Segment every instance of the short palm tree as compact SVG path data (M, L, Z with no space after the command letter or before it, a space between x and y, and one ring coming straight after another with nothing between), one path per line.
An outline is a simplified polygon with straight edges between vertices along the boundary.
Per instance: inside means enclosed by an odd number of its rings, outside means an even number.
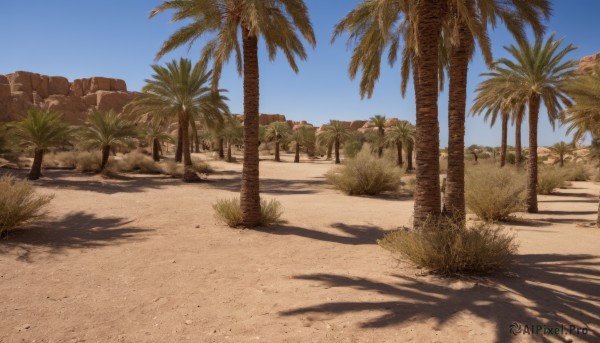
M403 155L403 149L413 146L415 137L415 131L414 127L407 121L402 120L398 122L388 130L386 134L386 138L387 142L396 146L398 156L397 163L401 168L404 164Z
M152 65L154 72L151 79L145 80L146 84L142 89L142 93L129 104L127 110L132 113L142 115L149 113L171 119L177 119L178 125L178 149L176 155L182 154L184 165L184 181L189 182L200 181L198 177L192 168L189 129L196 116L200 117L207 127L211 127L223 121L223 113L230 113L226 102L227 98L220 94L225 90L214 91L210 86L212 78L212 71L206 71L206 67L199 63L194 66L190 60L182 59L167 63L166 66Z
M300 163L300 150L302 146L307 146L315 143L315 129L310 127L302 126L292 131L288 138L289 141L294 145L295 149L295 156L294 163Z
M139 132L135 124L127 119L121 114L113 111L105 112L98 111L96 112L91 112L88 116L85 123L80 132L80 139L84 147L88 149L92 149L96 148L101 150L101 161L100 172L104 171L108 162L111 149L116 146L129 146L135 138L139 137Z
M378 152L378 157L382 158L383 154L383 143L385 140L385 132L386 116L380 115L376 115L370 118L370 122L377 128L377 130L379 137L380 143L378 147L377 146Z
M276 162L280 162L280 146L288 137L291 131L289 126L287 122L281 122L280 121L269 124L266 130L265 135L266 140L270 142L274 142L275 146L275 155L274 159Z
M27 179L36 180L40 178L44 154L47 149L51 147L59 146L67 142L71 131L68 125L63 122L59 113L48 111L44 111L37 108L33 108L28 111L27 117L21 121L9 125L10 134L17 143L22 147L32 149L34 153L34 159Z
M239 119L235 116L226 116L223 129L221 130L221 134L227 146L226 162L233 162L232 151L232 146L235 144L240 144L243 140L243 126Z
M549 148L552 152L558 155L559 159L560 167L564 167L564 160L565 156L573 151L573 146L562 141L560 142L555 144Z
M164 142L173 143L174 141L170 134L167 131L167 126L159 121L150 121L145 123L142 127L142 133L145 137L149 144L152 148L152 156L154 161L158 162L160 159L161 143Z
M340 164L340 146L343 141L350 136L350 131L348 127L343 123L337 120L331 120L319 133L318 138L328 144L333 143L335 158L335 164Z
M526 200L528 212L534 213L538 212L537 193L538 168L537 163L537 140L539 112L542 101L547 109L548 118L553 126L564 105L570 105L570 100L566 91L566 83L572 78L577 62L564 60L567 54L576 49L572 44L561 48L562 39L556 40L552 34L546 41L540 38L532 45L527 41L516 46L512 45L506 48L514 60L505 58L498 60L493 71L484 75L491 77L504 77L508 83L508 88L512 90L510 96L519 99L527 98L529 112L529 152L527 194Z
M182 45L195 42L198 38L213 35L203 48L200 62L207 64L213 61L215 74L213 81L215 88L221 76L222 69L233 53L238 73L244 77L244 154L240 203L242 211L243 225L247 227L256 227L260 221L259 169L259 80L258 53L259 39L263 38L270 59L274 60L278 49L282 50L293 70L297 72L296 56L302 60L306 59L306 52L298 34L299 32L309 44L314 46L316 41L306 6L303 0L182 0L178 1L165 1L151 12L151 17L168 10L176 10L173 21L192 20L176 32L164 44L156 57L160 57Z

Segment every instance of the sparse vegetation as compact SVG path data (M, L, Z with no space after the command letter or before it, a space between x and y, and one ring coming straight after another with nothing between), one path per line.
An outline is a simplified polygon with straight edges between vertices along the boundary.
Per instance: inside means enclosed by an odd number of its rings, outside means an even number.
M18 228L39 218L45 214L45 209L54 196L51 195L40 195L36 194L34 187L31 183L23 180L19 180L12 176L6 175L0 178L0 238L4 237L11 230Z
M382 247L398 254L400 259L409 261L417 266L425 268L435 273L446 275L466 273L487 273L506 268L510 265L517 250L518 246L513 235L506 233L502 227L483 222L476 223L469 227L446 218L437 220L427 219L419 230L412 230L404 229L388 233L378 242Z
M588 166L582 163L569 163L564 166L563 170L565 175L565 181L587 181L591 178L591 174Z
M396 191L401 184L401 179L403 174L402 170L389 161L375 157L367 149L363 149L356 157L345 161L344 165L335 168L329 171L326 175L328 182L338 189L349 195L376 195L386 191Z
M124 155L120 160L116 161L116 169L120 172L135 172L145 174L157 174L161 172L160 168L152 158L143 154L140 152L135 151Z
M465 180L466 184L465 191L465 200L468 209L475 214L482 220L487 222L505 220L513 213L525 210L525 198L526 182L525 175L516 171L512 168L498 168L492 165L479 165L470 167L466 171Z
M539 168L538 175L537 194L546 195L551 194L557 189L565 186L567 177L564 171L557 168L551 167L543 167Z
M238 227L242 225L243 221L239 197L236 197L228 199L218 199L216 203L213 206L216 218L230 227ZM259 226L268 226L284 222L281 218L283 211L281 204L278 200L274 199L269 200L261 199L261 217Z

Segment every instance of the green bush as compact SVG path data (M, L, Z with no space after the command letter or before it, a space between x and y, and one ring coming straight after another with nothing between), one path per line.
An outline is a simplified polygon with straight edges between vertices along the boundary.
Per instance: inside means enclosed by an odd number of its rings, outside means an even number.
M230 227L238 227L242 225L242 215L240 203L240 199L237 197L229 199L217 199L217 202L213 206L216 218ZM282 207L279 201L272 199L269 201L261 198L261 215L260 226L267 226L284 222L281 218L283 211Z
M546 195L551 194L557 189L565 186L567 177L564 171L559 169L555 167L544 167L546 166L538 168L538 176L537 193L542 195Z
M37 195L33 185L26 181L17 179L12 176L6 175L0 178L0 237L5 237L8 231L18 228L39 218L45 214L45 208L54 197L51 195Z
M409 261L417 266L429 269L435 273L446 275L469 273L487 273L509 267L518 248L513 235L506 234L502 227L480 222L468 227L449 219L427 220L420 230L411 230L405 229L388 233L377 243L386 249L398 254L400 259Z
M587 165L580 163L567 163L563 168L565 175L566 181L587 181L591 178L591 174Z
M116 164L117 170L121 172L136 172L146 174L157 174L161 172L160 168L154 160L140 152L135 151L127 154L123 156L121 160L117 161Z
M331 185L349 195L376 195L386 191L396 191L401 184L401 179L403 174L402 170L389 161L378 158L367 151L364 148L356 157L345 161L344 165L335 168L326 173L326 178Z
M467 168L465 175L465 200L468 209L475 214L482 220L487 221L497 221L507 219L512 213L519 212L525 209L526 176L518 172L512 168L500 168L490 165L478 165Z

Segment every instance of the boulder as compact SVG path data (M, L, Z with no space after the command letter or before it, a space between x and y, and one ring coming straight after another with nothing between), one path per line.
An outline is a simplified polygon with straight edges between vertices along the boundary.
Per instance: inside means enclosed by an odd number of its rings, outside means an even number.
M49 95L69 95L70 87L69 81L65 77L57 76L53 76L49 77Z
M105 91L111 91L111 81L109 78L99 77L92 77L90 81L90 92Z
M42 107L49 110L62 113L64 120L72 124L81 124L84 120L86 114L89 108L83 101L81 97L64 95L50 95L45 101Z
M131 101L135 97L134 93L121 92L101 91L97 91L97 109L101 111L107 111L112 110L117 112L121 112L124 106Z
M110 81L110 85L111 91L118 91L125 92L127 91L127 87L125 81L120 79L111 79Z
M262 125L268 125L274 122L281 121L285 123L286 119L285 115L277 114L260 114L259 117L259 124Z
M578 69L579 74L580 73L587 73L593 71L596 65L600 59L600 52L593 55L583 57L580 61Z
M83 80L81 79L76 79L71 83L70 88L70 95L78 96L82 97L85 93L84 94Z
M5 101L10 101L11 97L11 86L8 84L0 84L0 102Z
M355 131L363 127L367 121L361 120L351 121L349 128L351 128L349 129Z
M397 125L400 121L398 118L390 118L386 120L385 127L387 128L392 127Z
M6 75L10 83L13 88L13 92L21 92L30 93L32 92L31 75L33 73L21 71L16 72L11 74ZM12 86L17 85L19 86Z
M97 101L98 95L95 93L91 93L82 97L83 100L86 105L95 107L97 105Z
M0 75L0 85L10 85L9 79L4 75Z
M40 97L46 99L49 95L49 77L48 77L44 75L36 74L31 74L31 78L32 90L37 93Z

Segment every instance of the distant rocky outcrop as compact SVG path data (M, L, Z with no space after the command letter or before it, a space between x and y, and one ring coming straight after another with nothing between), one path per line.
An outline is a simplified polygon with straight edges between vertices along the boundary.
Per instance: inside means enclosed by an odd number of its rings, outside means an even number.
M587 56L586 56L580 59L578 70L579 73L587 73L593 71L596 65L600 60L600 52L597 53L593 55Z
M91 110L112 110L120 112L126 104L136 96L136 92L128 92L125 81L120 79L100 77L77 79L70 83L67 78L60 76L50 76L24 71L18 71L12 74L0 75L0 123L19 119L26 115L27 110L34 106L62 113L64 120L77 125L82 122L87 112Z

